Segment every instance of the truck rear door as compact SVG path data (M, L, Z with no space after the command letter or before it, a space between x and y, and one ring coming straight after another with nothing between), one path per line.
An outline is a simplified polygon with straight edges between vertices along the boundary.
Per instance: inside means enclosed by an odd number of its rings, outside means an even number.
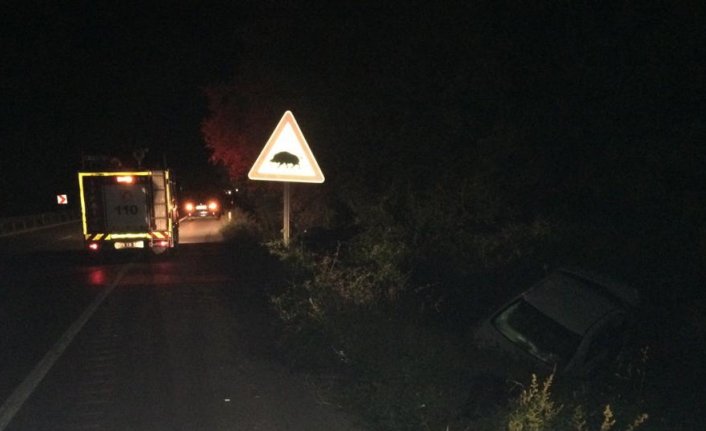
M149 190L149 177L141 176L125 176L123 177L107 177L115 181L107 181L103 187L103 197L105 204L105 211L106 229L110 232L137 233L150 231Z

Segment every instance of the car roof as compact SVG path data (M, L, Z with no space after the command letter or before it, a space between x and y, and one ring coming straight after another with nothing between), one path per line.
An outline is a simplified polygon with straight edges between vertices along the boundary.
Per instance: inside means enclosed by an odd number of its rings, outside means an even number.
M570 272L564 271L557 271L541 281L532 288L521 295L528 303L567 328L578 334L585 334L591 326L608 314L625 309L621 303L601 289L603 286L598 284L593 280L588 280Z
M603 294L616 300L626 307L631 308L638 308L640 304L640 296L637 290L630 286L620 283L613 279L604 275L583 269L577 268L562 268L556 271L587 281L587 282L602 291Z

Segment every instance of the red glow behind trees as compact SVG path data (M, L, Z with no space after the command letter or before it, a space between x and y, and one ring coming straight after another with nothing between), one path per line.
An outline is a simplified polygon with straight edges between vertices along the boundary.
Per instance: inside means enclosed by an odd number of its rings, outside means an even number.
M262 126L263 111L257 108L256 99L233 84L209 87L205 91L208 102L209 116L201 123L201 130L206 146L211 152L210 161L215 164L220 164L227 168L229 176L233 179L237 179L245 177L256 157L261 144L258 133Z

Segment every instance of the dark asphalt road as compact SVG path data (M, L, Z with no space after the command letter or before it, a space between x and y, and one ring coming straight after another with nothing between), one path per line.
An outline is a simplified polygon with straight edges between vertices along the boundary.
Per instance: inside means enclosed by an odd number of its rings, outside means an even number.
M0 240L0 269L2 276L0 359L0 430L294 430L355 429L349 418L318 401L300 376L292 375L262 352L269 333L265 289L274 273L259 261L240 262L237 244L220 242L218 231L222 221L200 220L183 223L181 236L185 243L175 256L147 259L134 255L123 255L103 261L90 260L80 250L80 237L74 224ZM57 343L83 316L87 319L61 355L57 351ZM42 379L30 374L53 354L56 360ZM85 317L92 305L96 311Z

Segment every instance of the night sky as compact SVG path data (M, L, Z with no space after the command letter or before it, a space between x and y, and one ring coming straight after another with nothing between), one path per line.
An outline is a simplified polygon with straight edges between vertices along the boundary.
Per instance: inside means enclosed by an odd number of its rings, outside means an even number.
M209 151L205 149L200 124L208 114L204 88L232 82L247 63L248 70L272 80L265 87L275 87L287 80L285 93L301 92L291 77L320 73L329 60L319 57L317 44L327 44L327 37L315 30L322 23L331 30L338 24L327 20L345 12L336 6L327 10L300 8L288 2L101 2L61 2L4 2L0 10L1 88L0 128L2 175L0 184L4 205L0 215L10 215L57 209L55 195L68 192L72 203L76 202L76 171L80 168L82 155L108 155L130 160L133 148L149 147L145 163L152 166L166 160L185 188L210 186L224 177L208 162ZM277 116L272 116L262 125L260 146L277 123ZM278 103L279 115L292 106Z
M356 148L379 152L369 163L384 166L403 152L409 165L434 160L434 151L447 152L532 128L527 153L535 151L567 172L593 169L592 154L599 165L609 147L650 136L665 137L675 132L664 125L693 134L703 105L703 9L696 1L673 8L669 2L628 3L588 6L529 1L512 7L494 2L450 2L439 5L415 2L376 5L342 1L322 7L289 1L220 2L21 2L4 2L0 10L0 96L0 148L3 215L54 209L56 193L76 194L75 175L83 154L129 155L135 147L149 147L146 163L154 164L166 159L184 184L217 181L199 126L208 114L207 87L235 83L251 107L247 134L253 147L261 147L284 110L292 109L324 169L337 157L353 157ZM557 176L542 179L541 189L575 187ZM381 150L375 146L392 135L400 145ZM676 161L688 163L704 159L690 143L693 155ZM700 170L690 165L688 182L701 181ZM626 151L641 154L644 144L631 143ZM587 159L587 165L578 167L573 161Z
M238 59L238 35L245 15L235 7L155 5L148 2L88 2L3 2L0 13L1 87L0 127L2 174L0 186L4 205L2 214L52 209L57 192L75 194L75 173L80 166L82 154L130 155L134 147L149 147L146 162L152 163L166 159L186 182L198 177L213 177L199 129L206 112L202 87L232 78Z

